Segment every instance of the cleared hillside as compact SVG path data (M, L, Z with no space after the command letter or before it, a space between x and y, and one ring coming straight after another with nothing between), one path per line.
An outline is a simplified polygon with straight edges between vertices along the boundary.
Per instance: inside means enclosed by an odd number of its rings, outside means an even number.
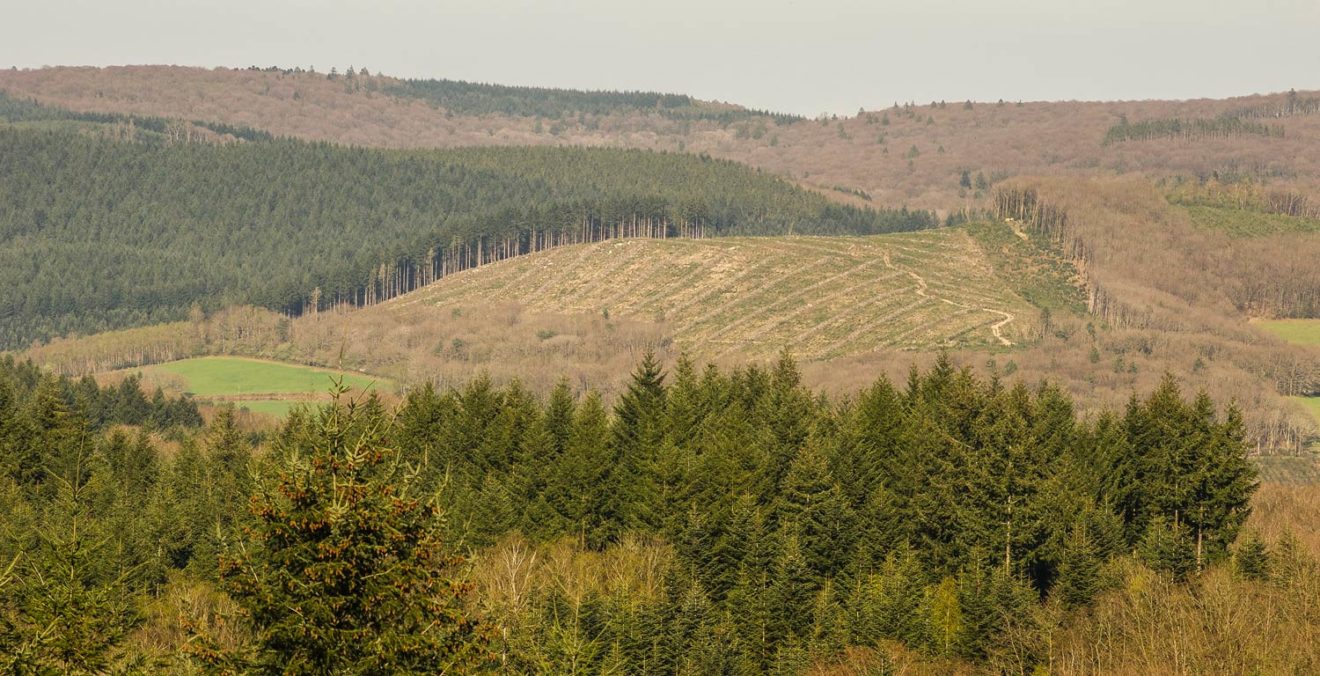
M567 313L589 313L653 321L664 326L684 348L706 357L742 356L765 359L786 348L804 359L825 359L889 348L985 345L1007 346L1021 341L1036 323L1036 312L998 279L976 243L960 229L860 238L728 238L697 240L621 240L556 249L461 273L385 304L380 310L396 313L426 312L487 301L516 303L534 310Z
M257 308L234 308L195 320L60 340L30 350L25 354L59 373L82 375L207 354L236 354L359 370L413 384L421 378L455 382L484 372L501 381L518 378L538 389L548 389L556 380L543 373L572 373L608 389L644 350L672 360L682 350L697 359L736 364L752 359L772 359L784 348L809 363L918 349L961 348L997 352L1038 339L1041 314L995 272L981 245L960 228L866 237L765 237L694 239L625 239L560 247L455 273L419 290L367 308L341 308L291 319Z
M471 86L460 100L400 95L405 81L373 75L331 79L325 74L154 66L0 71L0 91L78 110L156 115L255 127L280 135L350 144L390 147L445 147L479 145L606 145L705 153L787 175L844 197L861 193L878 203L944 209L984 205L994 183L1012 175L1126 173L1238 176L1300 185L1320 176L1320 111L1314 91L1221 100L1094 102L914 102L901 105L882 100L853 116L792 123L740 110L736 119L682 119L636 106L587 104L569 97L552 107L553 116L535 114L558 90ZM514 93L529 99L505 113L492 101L508 99ZM1241 120L1243 125L1221 125L1217 120ZM1114 129L1127 130L1116 142ZM474 108L470 96L486 103Z

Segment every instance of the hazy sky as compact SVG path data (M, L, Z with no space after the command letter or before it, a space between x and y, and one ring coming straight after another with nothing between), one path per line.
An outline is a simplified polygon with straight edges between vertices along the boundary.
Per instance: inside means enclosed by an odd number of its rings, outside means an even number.
M1289 89L1320 89L1320 0L738 0L226 0L0 0L0 67L161 63L204 66L313 65L320 71L352 65L395 75L595 89L640 89L670 91L796 113L847 112L910 100L1006 100L1218 97Z

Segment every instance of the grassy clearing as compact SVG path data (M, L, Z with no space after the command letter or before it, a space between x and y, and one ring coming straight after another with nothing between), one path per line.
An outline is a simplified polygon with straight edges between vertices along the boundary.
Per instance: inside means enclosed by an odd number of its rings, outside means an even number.
M1233 237L1253 237L1291 233L1320 233L1320 220L1242 209L1195 205L1183 206L1196 226L1205 229L1220 230Z
M1320 425L1320 397L1291 397L1289 398L1299 403L1310 412Z
M1320 397L1294 397L1294 399L1298 401L1315 415L1318 421L1320 421Z
M1255 323L1261 328L1291 343L1302 345L1315 345L1320 346L1320 319L1282 319L1280 320L1263 320Z
M1254 324L1260 328L1288 342L1300 345L1320 346L1320 319L1284 319L1280 320L1262 320ZM1320 424L1320 397L1289 397L1311 412L1317 423ZM1320 451L1320 443L1314 449Z
M998 346L1025 341L1038 320L1035 309L997 277L985 255L965 231L954 229L865 237L812 237L622 240L555 249L454 275L383 306L400 315L507 301L539 311L586 314L657 322L688 351L700 356L772 357L785 347L801 358L816 359L861 354L883 348L918 349L937 347Z
M253 359L230 357L201 357L160 364L142 369L145 376L157 371L182 379L186 391L198 397L249 397L256 394L301 394L327 392L335 380L342 377L343 384L355 390L366 390L380 385L379 379L318 368Z
M189 393L205 404L216 405L232 403L235 407L263 415L283 418L292 408L325 400L333 383L341 378L352 394L373 390L388 390L394 384L390 381L374 377L319 368L242 357L213 356L185 359L134 369L133 373L140 373L147 388L160 387L172 394Z

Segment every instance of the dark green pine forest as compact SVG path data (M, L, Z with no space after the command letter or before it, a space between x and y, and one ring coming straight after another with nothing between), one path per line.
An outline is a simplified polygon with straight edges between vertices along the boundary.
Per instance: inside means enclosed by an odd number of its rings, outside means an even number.
M80 112L41 104L34 101L11 97L0 89L0 122L11 124L20 123L27 128L43 128L95 130L102 132L113 131L115 137L144 143L161 144L171 139L171 134L186 127L196 127L231 139L247 141L267 141L273 138L270 133L251 128L204 121L188 121L152 116L131 116L113 113Z
M71 120L53 109L5 99L0 106L0 170L0 349L75 332L86 333L183 318L194 303L205 310L243 302L297 315L312 305L373 304L466 268L552 246L607 238L786 234L872 234L937 226L935 216L925 211L856 209L831 203L780 178L730 162L679 154L626 150L571 148L477 148L441 151L387 151L284 140L233 142L244 130L227 130L228 143L178 142L187 135L172 126L162 133L135 131L124 141L127 120Z
M560 119L576 116L639 113L650 113L677 120L710 120L726 123L753 117L767 118L778 124L790 124L804 120L800 116L753 110L731 105L702 102L687 95L650 92L594 91L511 86L440 79L410 79L383 87L384 91L393 95L422 99L455 114L472 115L504 114L512 116ZM354 76L346 73L343 77L351 80Z
M897 384L882 380L851 397L828 398L804 388L792 359L726 372L681 361L666 372L648 356L615 402L562 385L543 400L516 384L498 388L482 378L452 390L417 388L395 409L342 393L335 405L294 414L276 431L255 437L240 432L227 412L202 430L187 416L145 424L155 437L125 435L95 411L95 386L56 380L12 360L0 365L0 508L10 517L1 533L0 668L29 673L135 668L270 673L452 672L698 674L794 673L853 647L900 644L915 652L1028 671L1046 662L1049 630L1040 609L1082 613L1113 581L1112 566L1132 559L1175 582L1224 561L1243 523L1256 485L1237 410L1218 411L1208 397L1185 398L1172 378L1123 409L1083 420L1062 390L982 379L943 360ZM561 567L525 574L528 549L556 543L616 564L624 583L592 585L581 579L609 575L609 566ZM1266 553L1253 549L1244 574L1263 575ZM186 599L162 614L160 598ZM154 439L174 439L167 453Z

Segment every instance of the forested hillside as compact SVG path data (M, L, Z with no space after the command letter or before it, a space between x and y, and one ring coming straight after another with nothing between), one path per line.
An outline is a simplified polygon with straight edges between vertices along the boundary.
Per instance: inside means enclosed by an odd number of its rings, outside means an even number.
M195 122L151 116L131 115L114 113L78 112L62 108L42 105L31 100L11 98L0 90L0 122L31 128L40 128L89 131L118 140L150 143L207 141L219 142L271 140L272 136L266 132L246 127L236 127L214 122Z
M293 69L210 69L155 66L0 71L0 90L79 111L132 113L251 126L281 135L359 145L394 147L445 147L483 145L604 145L703 153L756 166L838 194L865 194L877 203L947 210L988 206L992 186L1011 176L1122 174L1231 178L1314 191L1311 186L1320 175L1320 96L1305 90L1219 100L1075 102L1007 101L870 101L855 113L786 124L781 117L743 112L706 119L665 115L664 95L578 92L429 81L447 105L405 91L417 86L377 73L350 78ZM1113 128L1111 140L1133 136L1142 140L1104 143ZM711 110L712 104L697 103L698 110ZM1265 128L1270 133L1241 133Z
M0 266L5 288L0 294L1 345L10 347L71 332L88 332L183 318L194 304L206 309L244 301L291 313L342 303L370 305L462 269L561 244L617 237L704 237L731 234L870 234L935 226L934 216L921 211L860 209L837 205L777 178L729 162L685 155L620 150L503 148L403 152L345 148L289 140L221 145L193 143L134 144L72 132L0 129Z
M652 113L672 119L712 120L726 123L737 120L765 116L780 124L787 124L803 120L797 116L751 111L739 106L703 102L686 95L649 92L586 91L531 87L519 87L438 79L411 79L383 86L383 91L395 95L423 99L451 114L472 115L503 114L513 116L546 118L552 120L576 116L630 113ZM345 73L345 80L351 82L360 74Z
M940 671L1024 671L1051 664L1062 673L1125 670L1177 656L1191 671L1266 671L1315 663L1313 560L1295 537L1239 540L1256 486L1237 412L1200 397L1188 401L1171 378L1121 411L1081 420L1061 390L981 380L943 360L899 386L883 380L849 398L825 399L804 388L792 360L723 372L681 360L669 372L647 357L613 407L563 384L545 399L479 379L452 390L418 389L392 414L371 398L298 415L255 447L226 414L167 454L146 438L95 432L80 402L50 395L59 385L29 367L0 362L0 500L11 519L0 535L0 559L10 562L0 580L0 667L22 670L166 669L356 671L446 664L462 672L801 673L833 664ZM1244 640L1226 655L1216 633L1196 635L1141 610L1155 602L1197 626L1217 626L1247 597L1275 605ZM49 472L24 474L21 449L42 448ZM1168 631L1173 638L1134 652L1128 642ZM1195 606L1180 599L1194 593L1217 594L1223 603ZM1096 640L1116 649L1097 657L1086 647ZM42 627L76 625L80 630L50 634ZM344 635L386 639L345 644Z
M194 324L224 304L255 303L287 313L346 302L369 305L458 269L555 244L624 234L663 235L753 232L862 232L925 227L935 221L927 212L868 211L832 206L821 196L792 188L785 180L699 156L614 150L492 148L408 153L338 148L285 140L216 148L195 142L237 138L194 125L159 125L108 115L103 120L11 99L12 135L6 167L26 178L6 183L6 225L5 270L13 280L0 294L5 346L58 335L183 318L197 301ZM1315 392L1320 363L1313 351L1267 342L1244 321L1256 316L1310 316L1315 310L1314 200L1290 184L1258 182L1237 163L1230 172L1151 183L1136 177L1105 180L1067 178L1007 180L984 172L964 170L962 178L987 203L1005 190L1037 189L1047 210L1069 217L1066 230L1037 220L1037 213L971 209L971 216L1017 217L1025 226L983 242L998 277L1046 313L1039 332L1015 311L1006 339L1017 344L1044 341L1007 358L977 356L974 364L996 360L1033 377L1049 377L1114 406L1133 388L1149 388L1164 369L1185 372L1196 386L1243 401L1250 437L1261 452L1301 452L1315 433L1312 416L1277 396ZM517 337L498 325L522 310L468 305L464 318L446 317L445 341L418 341L412 333L437 317L396 321L383 316L291 328L276 322L247 338L258 354L334 366L348 335L371 336L372 355L353 358L359 368L372 368L390 356L391 375L409 365L441 364L442 378L466 377L496 361L514 373L528 358L547 358L605 388L618 379L603 364L625 362L644 348L664 350L675 343L656 315L596 320L605 306L535 318L531 337L491 351L480 344ZM808 364L814 383L860 383L912 358L881 349L866 355L832 354L848 364ZM1092 320L1071 317L1071 301L1054 297L1050 257L1063 256L1085 278ZM143 363L127 356L152 350L114 338L115 348L92 355L66 350L75 363ZM846 122L888 130L911 123L916 108ZM973 268L948 270L938 282L955 287L970 281ZM86 233L73 220L104 212L107 220ZM1285 123L1310 123L1311 111L1301 104ZM115 169L89 179L92 155ZM903 328L886 325L856 337L863 342ZM1250 104L1262 112L1287 101L1276 96ZM182 354L176 345L197 342L175 336L167 353ZM276 82L326 82L303 75ZM834 191L835 196L865 204L863 197ZM823 318L837 330L857 325ZM978 120L975 106L955 114ZM36 266L48 254L63 264ZM464 182L434 190L427 182ZM1017 106L1003 106L994 116L1009 116ZM145 208L147 189L159 206ZM1132 240L1161 242L1134 249ZM1046 267L1030 262L1044 251ZM1115 145L1144 147L1157 141Z

